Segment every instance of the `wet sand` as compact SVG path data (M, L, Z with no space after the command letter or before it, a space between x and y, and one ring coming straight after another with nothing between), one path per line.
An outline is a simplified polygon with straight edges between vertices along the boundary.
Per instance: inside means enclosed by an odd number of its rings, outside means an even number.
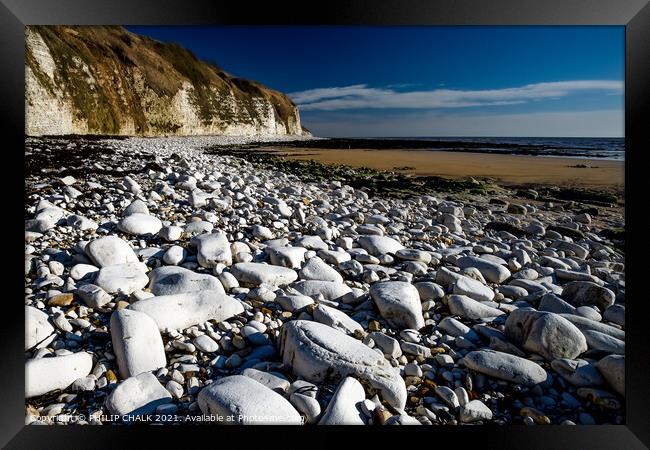
M482 177L490 178L503 184L549 184L561 186L622 190L624 183L624 161L593 159L549 157L436 151L340 149L292 149L286 154L288 158L305 160L312 159L325 164L340 164L355 167L367 167L380 170L398 171L419 176L439 176L451 178ZM569 166L584 165L591 166L586 168L571 167Z

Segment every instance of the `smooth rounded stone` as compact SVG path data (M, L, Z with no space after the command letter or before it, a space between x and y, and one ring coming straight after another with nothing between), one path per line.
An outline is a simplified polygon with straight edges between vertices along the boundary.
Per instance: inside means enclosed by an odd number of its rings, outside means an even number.
M373 284L369 291L382 317L388 321L393 326L400 328L420 329L425 326L422 311L422 307L418 291L415 286L409 283L400 281L387 281Z
M283 363L297 375L309 381L319 384L328 381L336 381L348 376L355 376L380 392L385 401L398 410L404 410L407 396L406 387L403 380L382 354L378 353L354 338L320 323L301 320L286 322L282 327L279 342Z
M45 357L27 360L25 364L25 397L28 398L39 396L58 389L63 390L67 388L76 380L87 375L91 372L93 365L92 354L85 352L80 352L63 356Z
M34 219L26 221L26 230L34 232L43 233L55 227L59 221L63 218L66 213L62 208L51 206L40 209L34 218Z
M435 393L448 405L452 408L457 408L460 406L458 398L456 394L453 390L446 386L437 386L435 389Z
M191 244L197 247L197 260L202 267L213 268L221 263L227 266L232 265L232 254L230 244L225 233L220 232L208 233L199 235L191 239Z
M600 373L594 365L584 360L560 359L556 359L551 362L551 367L566 380L575 387L594 386L603 384L604 380Z
M139 260L135 253L128 243L116 236L106 236L94 240L90 242L85 246L84 251L93 262L100 268L118 264L137 263Z
M584 333L585 330L592 330L600 332L620 340L625 340L625 332L619 329L600 322L597 322L581 316L570 314L559 314L572 323Z
M484 403L479 400L471 400L465 404L460 407L459 414L459 418L460 422L465 423L470 423L478 421L491 420L493 416L492 412Z
M93 374L88 376L79 378L73 382L70 388L74 392L90 392L95 390L97 379Z
M389 426L394 425L422 425L422 423L415 418L406 414L397 414L399 415L394 415L388 418L383 424Z
M361 408L361 404L365 399L365 392L363 387L359 381L352 377L347 376L339 385L328 405L319 422L319 425L365 425L367 421L366 417Z
M173 245L165 253L162 258L165 263L171 265L178 265L182 263L186 258L187 252L184 248L177 245Z
M220 290L203 290L202 291L152 297L138 301L129 305L129 309L145 313L154 319L161 331L167 328L178 330L203 323L209 320L221 322L244 312L244 307L240 301L226 295Z
M505 331L507 336L512 342L526 350L539 354L549 360L563 358L574 359L588 349L585 337L577 327L563 317L554 313L537 311L531 308L520 308L511 312L505 323Z
M575 314L598 322L602 321L602 316L597 310L590 306L581 306L576 309Z
M176 226L164 226L159 230L158 234L160 238L168 242L173 242L179 240L182 236L184 231L182 227Z
M310 397L310 396L295 392L290 395L289 399L291 403L305 418L307 423L315 423L321 413L321 404L314 398Z
M164 266L155 269L149 273L149 289L154 295L158 296L194 292L205 290L215 290L225 294L223 286L217 277L207 274L201 274L182 267L172 266Z
M338 271L327 264L319 257L314 257L309 259L298 273L301 280L318 280L335 282L339 283L343 283L343 278Z
M94 308L99 308L112 301L112 296L99 286L92 284L87 284L80 287L76 290L76 295L88 306Z
M58 329L65 332L71 332L74 330L73 329L72 325L68 321L63 313L56 313L53 319L53 322Z
M217 342L209 336L205 335L201 335L194 339L193 343L199 351L206 353L211 353L215 352L219 350L219 346Z
M286 267L292 269L299 269L305 261L305 254L308 250L303 247L267 247L265 250L269 256L270 260L273 265Z
M105 405L108 411L112 414L123 416L135 416L147 414L153 414L160 405L171 403L172 397L170 393L158 380L155 375L149 372L145 372L133 377L128 378L119 384L109 395L106 400Z
M527 279L519 278L517 279L513 279L507 284L514 286L520 287L526 289L529 293L544 292L550 291L549 289L538 281L531 280Z
M471 256L465 256L460 258L456 262L457 266L463 269L472 267L478 269L486 280L493 283L499 284L511 277L511 272L504 266L492 262L485 259Z
M298 278L298 274L295 270L284 267L260 263L236 263L231 268L231 272L241 285L258 286L264 284L270 286L278 286L290 284Z
M269 228L261 225L254 225L251 230L251 234L256 238L260 240L267 240L272 239L274 238L273 233Z
M579 259L584 259L588 256L589 252L586 248L574 243L560 240L555 240L551 246L556 249L565 251L569 251L575 254Z
M415 283L414 285L418 291L421 301L436 300L442 298L445 294L444 289L436 283L426 281L424 282Z
M129 216L136 213L140 214L149 215L149 210L146 203L140 199L136 199L124 209L123 214L122 212L123 217Z
M206 221L201 220L197 221L192 221L187 224L184 229L184 233L190 236L194 236L203 233L210 233L214 230L214 225Z
M405 248L401 243L394 239L387 236L364 235L359 237L358 242L360 246L370 254L374 256L381 256L387 254L395 254L396 252Z
M469 340L474 341L480 339L477 333L466 325L454 318L450 317L444 317L437 325L438 328L448 334L454 337L462 336Z
M241 375L234 375L221 378L211 383L199 392L197 400L199 407L204 414L213 414L225 417L232 416L234 420L221 422L227 424L259 425L266 424L298 425L302 423L302 418L296 409L284 397L249 377Z
M166 356L163 341L155 321L145 313L127 309L122 309L114 312L111 316L110 322L111 338L113 346L113 352L116 357L121 377L125 379L146 372L152 371L166 366Z
M375 347L380 349L384 355L390 358L398 358L402 355L402 351L398 340L391 337L383 333L379 332L372 332L367 335L367 339L371 339L375 343Z
M336 282L317 280L304 280L291 285L294 289L305 296L315 297L321 294L325 300L334 301L344 296L352 291L350 287L345 284Z
M617 324L623 327L625 326L625 306L616 304L609 306L603 313L603 318L607 321Z
M570 270L556 269L554 273L556 278L559 280L580 281L588 281L593 282L602 286L605 283L597 277L583 272L574 271Z
M548 378L547 372L538 364L530 360L509 354L492 350L485 349L469 352L463 359L464 365L470 369L489 376L503 380L527 386L534 386L538 384L546 382Z
M75 264L70 270L70 275L73 280L77 281L83 279L90 274L98 272L100 269L94 265L86 264Z
M183 385L180 383L172 379L168 381L165 387L170 394L175 398L180 398L182 397L184 392L183 389Z
M48 321L48 314L34 307L25 305L25 351L26 351L34 347L54 333L54 328Z
M275 302L281 306L283 310L291 312L297 311L302 309L309 305L314 303L314 301L311 297L303 295L288 295L284 296L280 296L276 297Z
M328 245L322 240L320 236L312 236L306 235L308 236L303 236L299 238L295 242L296 246L303 247L309 250L328 250Z
M337 266L340 264L351 260L352 256L348 253L343 251L323 250L319 250L317 254L326 262Z
M315 320L347 334L354 335L354 332L363 331L363 327L357 322L343 312L329 306L320 304L315 307L312 313Z
M610 355L601 359L595 364L597 368L611 387L621 396L625 396L625 355Z
M505 314L503 311L484 304L464 295L451 295L448 300L448 304L451 314L465 318L475 320L486 318L496 317Z
M516 300L520 298L528 295L528 293L525 289L520 287L507 285L502 285L504 286L499 286L498 291L504 295L505 297L510 298Z
M249 377L270 389L281 394L283 394L288 391L291 383L287 379L272 373L266 372L252 368L246 368L240 374Z
M149 282L149 278L145 272L146 266L141 263L128 263L102 267L93 283L101 288L109 294L116 293L130 294L145 287Z
M586 339L587 344L590 350L594 350L601 351L606 353L621 354L621 355L625 354L625 342L619 339L595 330L584 329L582 332Z
M157 234L162 227L162 222L157 217L146 214L138 213L134 213L125 217L119 222L117 226L119 230L125 233L133 235L138 235Z
M94 221L80 215L73 214L69 216L66 220L67 225L72 227L75 229L82 231L92 230L96 230L99 225Z
M401 249L395 252L395 256L399 259L409 261L417 261L422 262L425 264L429 264L432 260L432 255L428 252L420 250L414 249L408 249L404 248L406 249Z
M223 286L226 291L239 287L239 284L236 278L229 272L223 272L220 273L217 277Z
M575 306L588 305L593 305L603 310L614 304L615 300L615 295L611 290L592 282L586 281L575 281L564 285L562 293L562 298Z
M576 314L576 308L572 305L566 302L559 297L552 293L547 293L542 296L539 305L539 310L551 312L559 314L565 313L572 314Z
M493 290L474 279L464 276L460 276L453 284L452 291L455 294L466 296L478 301L490 301L494 299L495 294Z

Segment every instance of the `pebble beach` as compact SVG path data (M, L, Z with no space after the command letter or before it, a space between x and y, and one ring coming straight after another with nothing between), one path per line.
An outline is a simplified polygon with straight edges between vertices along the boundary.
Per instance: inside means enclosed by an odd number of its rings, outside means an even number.
M554 201L533 195L523 200L507 195L432 194L384 197L339 180L313 179L264 166L236 156L205 151L218 146L246 146L254 138L230 137L81 139L35 137L26 139L25 246L25 422L30 425L81 424L177 423L331 425L579 425L625 423L625 257L620 233L624 228L623 209L571 201ZM269 144L282 147L282 138L268 139Z

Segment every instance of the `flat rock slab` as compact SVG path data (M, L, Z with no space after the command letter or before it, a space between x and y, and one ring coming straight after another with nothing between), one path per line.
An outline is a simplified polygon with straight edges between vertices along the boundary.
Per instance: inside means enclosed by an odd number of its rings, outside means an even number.
M117 293L130 294L137 290L143 289L149 282L149 278L145 272L146 268L143 263L134 263L118 264L109 266L105 266L100 269L93 283L105 291L110 294Z
M48 322L48 314L34 307L25 305L25 350L31 349L54 333L54 327Z
M154 295L158 296L194 292L205 290L216 290L225 295L225 291L219 279L209 274L201 274L182 267L172 266L158 267L149 273L149 289Z
M152 297L138 301L129 305L129 309L147 314L157 323L159 330L163 330L167 328L176 330L183 329L211 320L219 322L226 320L236 315L243 313L244 309L240 301L217 290L204 290L204 291Z
M62 390L67 388L77 379L87 376L92 369L93 365L92 354L85 352L80 352L70 355L38 358L28 360L25 365L25 397L28 398L39 396L58 389Z
M387 281L373 284L370 289L370 294L374 301L382 317L395 327L417 329L424 327L424 321L419 293L416 287L407 282L397 281Z
M131 309L116 310L111 316L110 323L110 329L114 353L116 357L121 377L128 378L144 372L152 371L166 366L166 357L163 342L156 322L147 314Z
M91 260L99 267L104 267L118 264L135 263L139 261L134 251L127 242L116 236L106 236L94 240L88 243L84 250Z
M219 232L208 233L199 235L191 239L191 244L196 246L197 250L197 260L202 267L213 268L221 263L227 266L232 265L232 254L229 242L225 233Z
M263 284L271 286L280 286L290 284L298 278L298 274L295 270L285 267L259 263L251 263L237 263L232 266L231 271L240 284L252 286L259 286Z
M241 375L235 375L221 378L211 383L199 392L197 402L202 412L207 415L212 414L224 417L223 421L218 423L225 424L259 425L266 424L298 425L302 424L302 418L296 409L281 395L249 377ZM226 420L227 416L232 416L234 420L230 421Z
M319 425L365 425L367 420L360 406L365 399L365 392L363 386L354 377L346 377L339 385L328 405L319 422Z
M148 371L137 376L128 378L119 384L106 399L105 406L111 414L122 415L134 415L134 416L154 413L157 407L172 402L172 395L164 388L153 374Z
M501 352L490 350L479 350L468 353L464 358L464 364L468 368L492 377L527 386L533 386L545 382L548 378L548 374L542 367L535 363L524 358Z
M296 320L283 324L279 340L283 363L297 375L317 384L329 381L336 381L349 376L353 376L381 393L382 397L396 409L403 410L407 395L404 381L384 357L357 340L328 326L316 322Z

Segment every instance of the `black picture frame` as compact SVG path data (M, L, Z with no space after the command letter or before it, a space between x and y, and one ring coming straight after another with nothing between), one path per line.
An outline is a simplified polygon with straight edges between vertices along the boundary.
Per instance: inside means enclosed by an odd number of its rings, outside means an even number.
M650 447L650 356L647 349L648 333L643 308L647 267L643 261L644 245L628 245L626 249L627 295L631 300L627 305L626 425L615 426L394 427L373 428L364 430L266 427L251 429L206 426L172 427L24 426L23 308L17 297L24 295L19 279L24 278L17 260L23 249L21 221L16 216L24 213L24 171L24 85L24 26L29 25L218 25L223 24L328 25L620 25L626 28L625 128L626 159L625 164L626 224L627 242L644 242L644 213L647 208L647 181L644 177L643 152L650 152L649 124L650 110L650 6L647 0L418 0L333 0L300 4L269 2L258 4L209 0L0 0L0 91L2 122L6 130L0 143L3 159L3 189L5 234L3 268L6 299L2 299L0 334L3 367L0 371L0 444L7 448L75 448L120 447L135 443L135 429L149 434L145 445L153 447L152 437L171 445L264 445L271 441L289 440L298 445L310 445L309 434L323 431L328 437L324 444L335 445L340 433L359 434L364 446L373 437L383 440L392 437L413 445L440 446L446 441L453 446L480 445L492 448L522 448L633 449Z

